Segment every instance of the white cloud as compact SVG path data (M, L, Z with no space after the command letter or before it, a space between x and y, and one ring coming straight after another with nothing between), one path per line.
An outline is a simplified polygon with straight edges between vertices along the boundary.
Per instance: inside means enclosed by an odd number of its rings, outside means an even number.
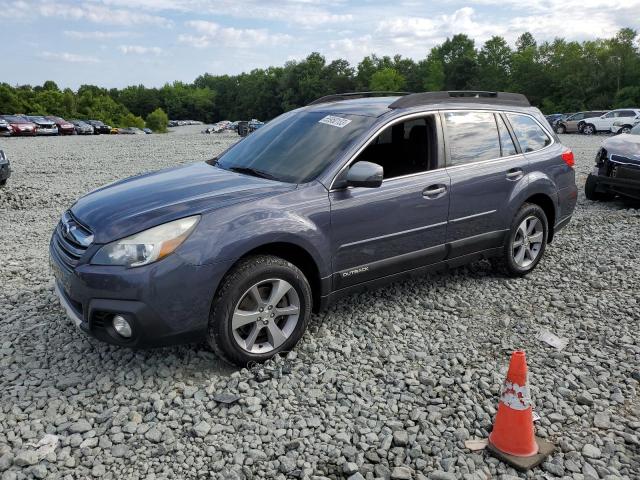
M162 49L159 47L149 47L137 45L122 45L118 49L124 54L132 54L143 55L150 54L159 55L162 53Z
M190 45L196 48L204 48L210 45L219 43L227 46L244 48L245 47L279 46L290 42L293 38L289 34L271 33L265 29L239 29L231 27L224 27L214 22L199 20L185 22L185 25L197 34L182 34L178 36L178 42Z
M72 53L64 52L52 52L46 51L39 54L40 57L48 60L65 62L70 63L99 63L99 61L96 57L92 56L81 55Z
M131 32L125 31L86 31L64 30L64 35L71 38L80 39L110 40L111 39L123 38L138 35Z
M352 13L334 12L326 7L343 7L343 1L289 0L245 0L241 1L233 0L218 0L214 2L207 0L135 0L136 8L157 13L165 11L171 11L204 15L212 15L246 19L253 19L278 21L293 25L298 25L304 28L310 28L318 26L353 21L354 17ZM130 7L132 2L128 0L100 0L104 5L122 7Z
M164 17L122 9L113 9L95 5L83 6L55 3L57 2L43 4L39 2L33 4L34 10L43 17L57 17L69 20L84 21L100 24L106 24L127 26L147 24L165 27L171 26L172 22Z

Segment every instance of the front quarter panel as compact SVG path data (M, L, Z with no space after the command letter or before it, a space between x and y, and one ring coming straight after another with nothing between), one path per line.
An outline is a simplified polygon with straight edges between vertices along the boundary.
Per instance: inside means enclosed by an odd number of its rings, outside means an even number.
M221 261L236 260L252 250L266 244L284 242L293 244L305 249L314 259L322 277L329 276L330 254L330 209L327 189L320 182L312 182L291 191L250 202L243 202L205 214L194 232L184 244L177 251L185 261L197 265L216 263Z

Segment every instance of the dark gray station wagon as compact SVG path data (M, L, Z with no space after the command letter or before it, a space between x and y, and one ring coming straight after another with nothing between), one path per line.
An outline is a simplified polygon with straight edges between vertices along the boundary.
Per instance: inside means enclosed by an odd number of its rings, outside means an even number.
M303 334L312 311L325 307L339 296L412 274L458 266L480 258L492 258L508 275L525 275L535 268L555 234L570 221L577 197L572 152L563 146L542 115L523 95L489 92L430 92L398 96L336 95L320 99L305 107L279 116L211 161L138 176L105 187L80 198L63 216L52 237L50 251L57 292L68 314L81 329L104 341L123 346L161 345L206 339L219 356L238 365L266 359L281 351L291 350Z

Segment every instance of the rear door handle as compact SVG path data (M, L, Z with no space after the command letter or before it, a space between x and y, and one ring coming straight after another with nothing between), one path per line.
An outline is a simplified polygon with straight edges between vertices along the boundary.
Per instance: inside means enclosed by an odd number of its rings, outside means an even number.
M446 186L442 185L432 185L428 187L427 187L423 190L422 195L425 197L432 198L437 196L446 192Z
M523 177L524 173L522 169L518 168L514 168L507 171L506 176L507 179L512 180L517 180Z

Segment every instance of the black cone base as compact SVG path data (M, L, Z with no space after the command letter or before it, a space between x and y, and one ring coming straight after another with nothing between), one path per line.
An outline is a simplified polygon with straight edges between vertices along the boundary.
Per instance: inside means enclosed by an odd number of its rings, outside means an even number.
M534 468L542 463L544 459L553 453L555 446L550 442L543 440L538 437L535 437L539 450L538 454L528 457L520 457L507 454L499 450L489 442L487 446L488 451L494 456L500 460L521 471L525 471Z

